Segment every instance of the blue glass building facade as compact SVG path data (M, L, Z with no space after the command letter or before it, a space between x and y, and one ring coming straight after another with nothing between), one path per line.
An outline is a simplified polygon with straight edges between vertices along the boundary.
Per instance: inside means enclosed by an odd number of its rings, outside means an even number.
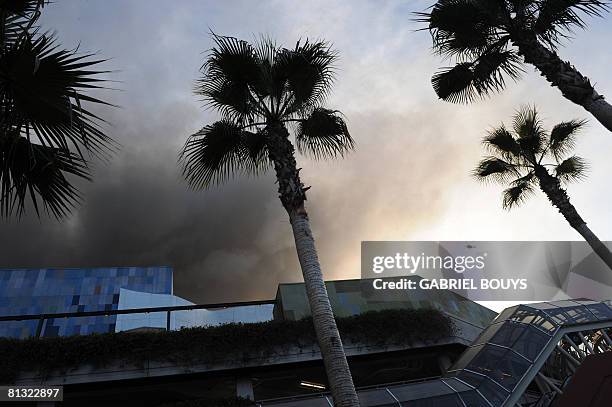
M0 315L15 315L113 310L118 309L120 288L156 294L173 294L173 272L171 267L116 267L114 268L77 268L17 269L0 269ZM41 336L56 336L111 332L115 332L116 316L97 316L65 319L50 319L45 322ZM22 321L20 322L0 322L0 336L24 338L35 334L38 321Z

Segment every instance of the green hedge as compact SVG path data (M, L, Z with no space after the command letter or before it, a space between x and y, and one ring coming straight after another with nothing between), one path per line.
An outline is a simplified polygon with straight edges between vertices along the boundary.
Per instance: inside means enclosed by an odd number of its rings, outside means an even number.
M240 323L209 327L191 328L167 332L126 332L63 337L18 339L0 338L0 383L13 383L20 371L37 371L44 376L58 369L65 372L87 363L100 367L118 360L141 367L146 360L168 361L183 364L194 364L209 363L229 359L245 360L254 356L267 356L279 349L287 349L297 346L301 348L309 347L317 342L310 318L297 321L274 321L244 324ZM434 341L452 335L454 328L450 319L437 310L423 309L419 310L389 310L370 312L350 317L336 319L344 342L361 343L365 345L407 345L417 341Z

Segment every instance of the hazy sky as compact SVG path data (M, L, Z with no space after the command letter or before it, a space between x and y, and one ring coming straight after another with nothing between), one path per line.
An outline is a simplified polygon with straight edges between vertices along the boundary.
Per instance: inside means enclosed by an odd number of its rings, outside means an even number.
M288 220L277 197L273 175L235 180L222 187L202 192L189 191L176 166L177 151L188 136L218 116L204 109L191 91L206 52L212 46L209 30L246 39L265 34L290 47L301 37L328 39L340 53L338 77L329 105L344 112L351 132L357 143L357 151L344 160L317 163L298 157L305 183L312 186L307 203L326 279L359 277L360 240L577 240L581 238L540 194L512 213L501 210L501 187L480 185L469 175L483 152L479 142L487 129L509 120L520 104L537 103L548 125L572 118L590 118L587 112L567 101L529 66L522 80L490 99L466 106L439 101L430 85L430 77L444 62L430 52L430 36L411 20L413 11L422 11L434 1L265 1L59 0L45 8L41 22L44 28L55 30L62 45L110 58L103 66L115 72L106 76L119 91L102 91L104 98L122 107L118 109L94 109L111 124L105 128L123 147L108 164L96 165L95 183L83 186L84 204L65 222L28 216L20 221L2 221L0 228L0 267L169 265L175 268L175 293L196 302L207 302L273 298L278 282L301 281ZM601 240L612 240L612 188L610 184L612 135L593 119L577 143L577 152L592 164L587 181L569 187L572 202ZM589 20L589 31L580 31L559 53L592 79L601 94L612 95L609 44L612 39L612 16Z

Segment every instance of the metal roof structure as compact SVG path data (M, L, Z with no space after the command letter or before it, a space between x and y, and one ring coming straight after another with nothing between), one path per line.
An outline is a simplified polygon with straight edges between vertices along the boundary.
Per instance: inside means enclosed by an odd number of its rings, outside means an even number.
M547 406L561 393L575 370L588 355L612 351L612 309L608 303L577 299L515 306L505 310L493 321L467 349L443 377L423 382L391 385L373 389L365 389L358 392L361 405L365 407L409 406L416 407L501 407L532 405L535 401L540 406ZM257 402L257 406L296 407L334 406L328 393L311 397ZM533 382L538 391L527 390Z

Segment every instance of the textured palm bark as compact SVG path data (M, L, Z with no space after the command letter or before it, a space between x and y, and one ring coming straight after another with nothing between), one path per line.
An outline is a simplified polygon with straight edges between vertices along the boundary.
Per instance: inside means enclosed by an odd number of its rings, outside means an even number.
M306 198L305 189L300 179L294 156L294 148L289 139L287 130L281 123L268 126L268 143L269 155L274 164L279 187L278 190L280 199L289 216L293 231L298 256L303 275L317 339L321 352L335 405L341 407L358 407L359 403L340 336L329 300L322 274L313 236L310 228L308 216L304 206Z
M583 107L593 115L603 126L612 132L612 106L596 91L588 78L580 73L575 67L568 62L562 60L558 55L541 44L533 32L521 30L513 30L511 34L512 42L519 49L519 54L523 56L526 63L533 65L550 84L560 89L565 98Z
M594 251L612 271L612 254L608 248L589 228L571 203L566 192L561 186L557 177L551 176L544 167L540 166L536 170L535 174L539 181L541 190L545 193L549 200L559 211L576 231L581 234Z

